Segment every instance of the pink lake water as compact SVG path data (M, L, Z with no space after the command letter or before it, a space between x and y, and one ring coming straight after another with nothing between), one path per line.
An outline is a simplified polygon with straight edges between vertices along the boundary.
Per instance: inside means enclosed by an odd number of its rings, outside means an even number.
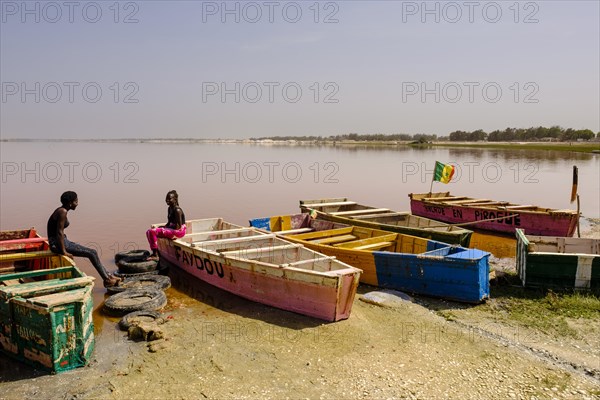
M0 230L34 227L44 236L48 216L58 205L61 192L75 190L79 197L79 208L68 213L71 226L65 231L71 240L97 249L103 262L109 270L114 270L113 253L126 249L148 247L144 232L151 224L165 221L167 209L164 199L168 190L177 189L187 219L221 217L236 224L247 225L249 219L298 212L298 200L331 197L347 197L360 203L402 211L409 210L409 192L429 192L435 160L454 164L458 170L451 184L434 183L433 191L450 191L454 194L557 208L575 208L570 199L573 164L579 167L579 191L583 217L600 219L600 155L546 151L459 149L419 149L402 146L396 147L288 146L240 144L212 144L45 142L20 143L2 142L0 151L2 168L0 202ZM78 259L77 263L87 274L98 277L88 260ZM95 306L99 307L105 291L98 279L95 291Z

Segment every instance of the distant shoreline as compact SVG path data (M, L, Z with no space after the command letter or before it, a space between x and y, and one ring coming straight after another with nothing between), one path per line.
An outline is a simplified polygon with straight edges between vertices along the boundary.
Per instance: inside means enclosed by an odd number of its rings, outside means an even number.
M568 151L600 154L600 142L479 142L455 142L441 141L422 143L417 143L409 141L364 141L342 140L282 140L260 139L209 139L187 138L133 138L83 139L0 139L0 142L77 142L100 143L144 143L167 144L213 143L234 144L270 145L285 146L362 146L377 147L381 146L390 147L405 146L422 148L429 147L443 147L466 148L526 150L541 150Z

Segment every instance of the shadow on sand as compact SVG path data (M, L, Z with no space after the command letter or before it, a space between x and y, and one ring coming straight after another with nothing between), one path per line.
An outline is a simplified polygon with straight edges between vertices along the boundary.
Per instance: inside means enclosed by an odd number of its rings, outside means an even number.
M295 330L326 325L332 323L326 321L265 305L246 299L215 287L175 267L171 267L168 272L174 289L200 302L225 312L235 314L245 318L262 321L271 324Z

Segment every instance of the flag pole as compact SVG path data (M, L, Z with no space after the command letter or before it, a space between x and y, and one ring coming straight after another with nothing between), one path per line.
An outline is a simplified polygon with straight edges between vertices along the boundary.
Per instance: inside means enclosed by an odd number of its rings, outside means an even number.
M578 193L577 196L577 234L579 239L581 237L580 230L580 197Z
M576 199L577 203L577 231L578 237L581 237L580 232L580 198L578 192L577 194L578 188L578 168L575 164L573 167L573 176L572 185L571 198L570 200L572 204Z
M435 178L435 170L434 168L434 172L433 174L431 183L429 193L430 197L432 193L433 182L434 184Z

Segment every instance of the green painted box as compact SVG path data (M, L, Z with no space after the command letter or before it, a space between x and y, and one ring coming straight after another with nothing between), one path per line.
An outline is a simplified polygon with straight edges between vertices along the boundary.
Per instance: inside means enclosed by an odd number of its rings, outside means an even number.
M53 373L61 372L85 365L89 362L94 346L94 333L92 317L93 305L92 293L93 285L93 278L87 276L74 266L68 266L53 269L32 271L10 274L0 275L0 296L0 348L6 353L19 360Z
M527 287L538 287L560 289L600 289L600 239L561 237L552 237L525 235L521 229L516 230L517 243L516 266L523 285Z

